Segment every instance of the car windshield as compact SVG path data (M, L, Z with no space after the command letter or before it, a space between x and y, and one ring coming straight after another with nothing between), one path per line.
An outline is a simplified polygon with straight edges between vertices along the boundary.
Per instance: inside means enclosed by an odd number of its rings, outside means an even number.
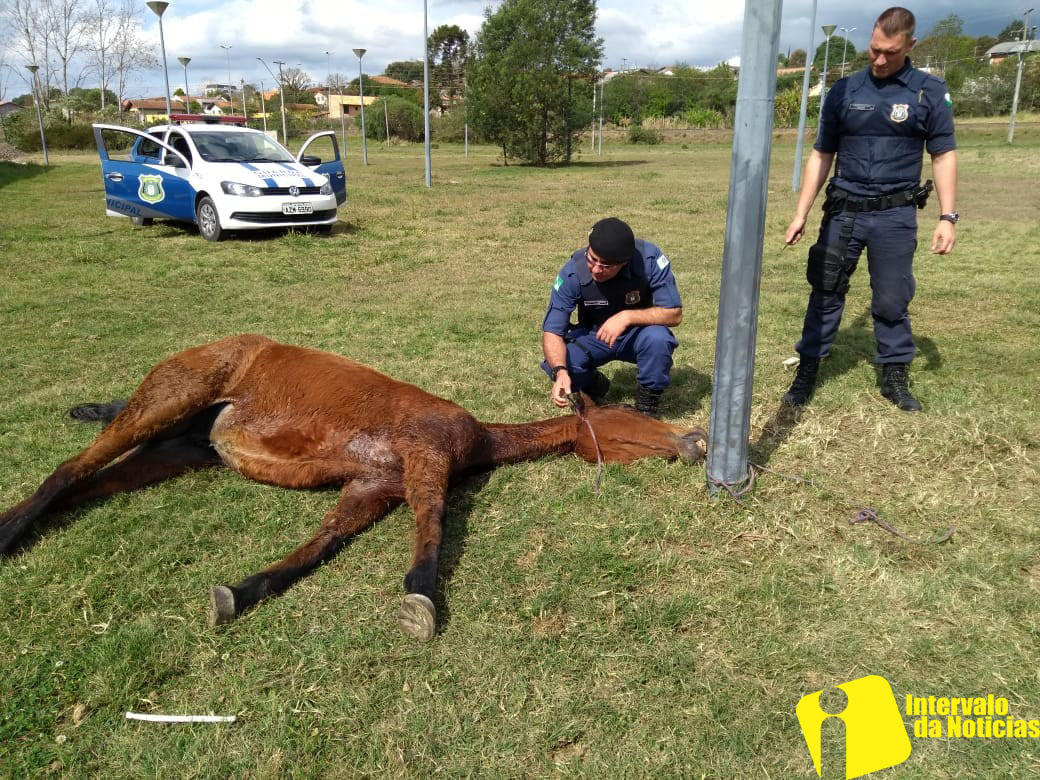
M208 162L293 162L294 158L282 147L263 133L229 133L197 131L190 134L202 158Z

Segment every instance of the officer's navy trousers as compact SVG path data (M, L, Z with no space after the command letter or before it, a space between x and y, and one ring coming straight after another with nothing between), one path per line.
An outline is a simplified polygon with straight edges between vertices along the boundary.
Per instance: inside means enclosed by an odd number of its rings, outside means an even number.
M567 366L573 391L584 389L593 381L597 367L614 360L637 364L637 382L647 388L656 391L663 390L670 385L670 372L673 362L672 354L679 343L670 329L662 325L631 326L618 339L612 348L595 336L596 330L577 326L571 328L565 338L567 345ZM542 369L551 374L547 362L542 361Z
M845 273L851 277L865 248L872 294L871 311L877 348L876 363L909 363L915 354L908 307L915 293L915 281L912 271L912 259L917 246L916 210L911 204L880 211L857 213L843 212L825 218L821 226L819 241L831 246L837 245L841 229L847 220L854 219L853 231L845 253ZM805 357L823 357L827 355L838 331L845 304L845 294L827 293L814 289L810 295L801 338L794 348Z

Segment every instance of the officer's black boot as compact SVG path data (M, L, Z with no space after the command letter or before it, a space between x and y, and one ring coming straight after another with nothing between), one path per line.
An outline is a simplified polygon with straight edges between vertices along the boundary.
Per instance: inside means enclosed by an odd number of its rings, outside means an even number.
M659 419L660 415L658 410L663 390L652 390L642 385L637 383L635 403L636 410L654 419Z
M901 410L909 412L915 412L922 411L922 405L910 392L908 384L907 364L883 364L883 373L881 385L881 394L888 399Z
M799 362L796 375L788 391L782 399L785 404L796 406L804 405L812 394L817 380L820 359L805 356L801 356Z
M597 404L602 404L608 394L611 384L608 378L598 370L596 370L593 380L588 386L584 388L584 392Z

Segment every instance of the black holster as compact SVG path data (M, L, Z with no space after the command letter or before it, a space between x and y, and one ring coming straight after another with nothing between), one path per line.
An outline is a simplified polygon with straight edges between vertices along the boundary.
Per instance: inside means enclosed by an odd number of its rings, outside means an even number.
M821 243L817 243L810 247L808 254L807 279L814 292L835 295L843 295L849 290L850 280L846 268L845 259L846 241L837 246L828 246Z

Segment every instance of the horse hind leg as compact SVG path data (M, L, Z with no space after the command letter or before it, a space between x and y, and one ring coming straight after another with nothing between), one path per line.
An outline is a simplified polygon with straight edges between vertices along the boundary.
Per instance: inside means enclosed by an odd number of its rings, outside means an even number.
M350 539L365 530L404 499L400 485L392 482L368 480L358 480L348 484L343 490L337 504L327 514L318 530L310 539L280 561L232 586L220 585L211 588L210 625L229 623L258 602L284 591L299 579L336 555Z
M166 360L154 367L127 403L89 446L77 455L58 466L32 495L0 516L0 554L7 552L34 522L53 508L56 502L109 463L147 441L155 438L217 402L224 391L224 385L242 358L231 346L218 343L185 351Z
M73 418L85 422L100 422L106 425L112 422L115 418L127 405L127 399L114 399L107 403L86 403L75 406L69 410L69 415Z

